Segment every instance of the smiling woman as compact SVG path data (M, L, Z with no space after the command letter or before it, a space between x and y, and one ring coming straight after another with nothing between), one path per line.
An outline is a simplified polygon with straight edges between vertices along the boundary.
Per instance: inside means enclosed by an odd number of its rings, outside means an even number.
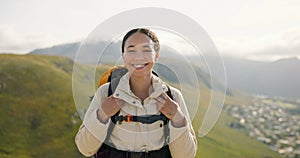
M148 86L144 87L147 88L151 83L151 77L146 77L145 79L145 76L151 76L153 65L154 67L154 62L158 60L159 55L157 51L158 51L158 46L154 47L155 45L159 45L157 38L154 38L151 36L149 37L146 33L148 32L140 32L144 29L137 30L139 29L135 29L131 31L127 34L131 34L131 36L125 36L123 41L122 48L123 52L122 53L122 57L125 63L125 65L130 72L133 78L133 80L138 80L137 76L143 77L139 80L143 80L144 81L139 83L148 83ZM156 41L154 45L153 42ZM151 37L153 38L153 40L150 38ZM131 33L134 32L134 34ZM131 87L134 88L136 87Z
M197 142L184 99L180 91L168 85L152 73L155 62L159 59L159 42L155 34L148 29L142 28L138 28L130 31L124 36L122 43L122 57L128 71L120 80L118 86L110 95L111 85L107 83L99 87L85 115L83 123L76 136L76 143L79 151L86 156L92 156L104 158L142 158L146 157L153 158L183 158L181 157L194 158L197 150ZM109 128L118 121L118 124L113 125L113 129ZM159 118L158 120L150 121L154 118Z

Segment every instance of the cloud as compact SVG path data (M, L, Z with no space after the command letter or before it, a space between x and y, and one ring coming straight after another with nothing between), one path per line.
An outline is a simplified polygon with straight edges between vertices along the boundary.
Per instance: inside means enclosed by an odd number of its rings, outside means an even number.
M32 50L38 48L54 45L56 40L55 39L51 34L45 33L23 33L19 32L12 27L8 26L0 26L0 53L10 53L23 54L27 53Z
M230 39L217 39L216 44L221 54L245 58L263 60L272 60L280 58L295 57L295 56L300 57L300 28L295 29L290 29L286 31L271 35L267 36L258 37L254 38L254 37L249 38L249 37Z
M279 35L272 40L270 41L273 43L269 43L269 47L267 47L259 52L255 53L258 55L273 55L271 54L278 55L300 55L300 29L298 30L294 29L296 30L290 30L286 32L284 32Z

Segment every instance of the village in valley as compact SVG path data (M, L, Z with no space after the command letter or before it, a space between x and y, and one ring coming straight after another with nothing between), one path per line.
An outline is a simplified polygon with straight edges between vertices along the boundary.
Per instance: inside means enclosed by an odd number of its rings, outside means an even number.
M292 157L300 157L300 99L288 99L280 97L271 97L259 95L253 97L253 102L248 105L227 105L223 108L228 114L232 116L235 120L229 124L230 127L241 131L242 132L246 132L249 136L253 137L269 146L273 150L289 158Z

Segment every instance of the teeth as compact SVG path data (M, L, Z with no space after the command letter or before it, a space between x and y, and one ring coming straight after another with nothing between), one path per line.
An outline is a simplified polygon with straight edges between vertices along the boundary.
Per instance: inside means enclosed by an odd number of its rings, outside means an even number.
M132 65L136 68L140 68L145 66L145 64L134 64Z

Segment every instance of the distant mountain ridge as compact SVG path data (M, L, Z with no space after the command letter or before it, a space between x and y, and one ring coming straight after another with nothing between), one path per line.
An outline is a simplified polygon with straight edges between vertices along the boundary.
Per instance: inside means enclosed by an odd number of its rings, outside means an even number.
M30 52L30 54L43 54L64 56L69 58L72 59L74 58L78 49L79 49L80 43L76 42L78 43L71 43L67 44L57 45L47 48L42 48L36 49Z
M284 59L272 62L261 62L235 58L227 57L223 58L227 76L227 83L229 88L232 89L252 94L261 94L275 96L291 97L296 98L300 98L300 59L294 58ZM41 54L58 55L67 57L73 60L75 56L80 45L80 43L70 43L72 44L67 44L55 46L49 48L37 49L29 53L34 54ZM110 50L106 50L113 53L106 53L106 56L104 56L102 61L116 61L120 54L120 43L116 43L111 45ZM168 53L172 52L172 49L168 48L169 49L161 50L165 52L160 55L165 56L170 57L174 60L183 60L178 56L168 56ZM92 57L87 56L80 60L85 63L92 63ZM203 61L197 56L191 56L187 59L194 62ZM91 51L93 48L95 53L99 53L95 46L91 46ZM216 62L215 57L211 57L210 62ZM98 42L99 45L104 44L104 42ZM218 78L219 76L215 76Z
M300 98L300 60L297 58L291 58L283 59L272 62L262 62L252 61L240 59L225 58L224 60L227 72L228 86L234 89L251 93L275 96L289 97L296 98Z

